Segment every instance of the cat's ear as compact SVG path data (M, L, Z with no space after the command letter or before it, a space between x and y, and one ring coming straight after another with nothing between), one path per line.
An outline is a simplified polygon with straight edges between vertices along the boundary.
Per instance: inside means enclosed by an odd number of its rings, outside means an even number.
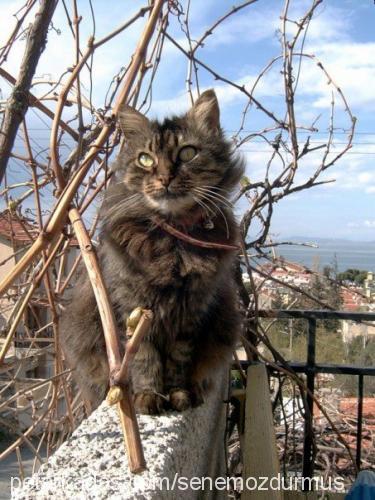
M118 114L118 120L120 127L126 138L131 136L137 134L143 133L150 128L150 123L146 116L141 113L132 107L126 104L121 107Z
M220 113L218 101L214 89L209 89L202 93L196 101L191 109L187 114L194 119L199 127L203 128L208 130L217 132L220 128Z

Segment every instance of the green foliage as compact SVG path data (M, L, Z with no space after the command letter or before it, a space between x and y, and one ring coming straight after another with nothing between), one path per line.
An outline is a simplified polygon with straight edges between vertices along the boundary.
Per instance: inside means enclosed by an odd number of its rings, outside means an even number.
M337 260L335 256L332 266L324 266L322 274L314 274L311 279L310 283L306 290L312 296L335 310L340 310L342 305L341 288L341 283L337 280L338 272ZM312 299L301 294L296 293L292 299L296 304L292 307L296 309L314 310L323 308L322 306ZM324 325L327 330L336 331L339 326L339 321L335 319L325 320ZM295 325L296 333L303 332L305 327L306 322L303 320L298 320Z
M374 366L375 362L375 339L370 338L366 340L363 336L359 336L347 345L347 351L345 357L346 363L351 365L369 367ZM347 394L351 396L356 396L358 391L358 377L344 376L342 379L342 383L341 387L345 392ZM364 377L364 388L365 396L373 396L375 392L375 377Z
M342 338L341 333L333 331L325 327L324 322L318 322L316 336L316 362L329 364L363 366L374 366L375 362L375 339L368 339L367 342L363 336L356 337L352 342L345 344ZM288 320L278 320L271 328L269 332L269 337L273 345L287 360L296 362L306 362L307 356L307 327L302 331L297 332L294 327L295 322L297 326L301 320L295 321L291 324ZM335 377L332 384L343 391L345 396L356 396L358 389L358 376L341 375ZM365 396L372 396L375 392L375 377L365 377L365 385L364 383Z
M337 277L340 282L344 282L346 281L357 284L358 285L363 285L364 282L367 277L367 271L363 271L356 269L347 269L346 271L339 273L338 273Z
M306 353L307 345L306 341L307 325L306 321L300 320L278 320L269 330L268 336L272 344L281 355L288 360L296 361L300 361L302 362L306 360Z
M246 187L251 184L249 177L245 176L243 176L240 181L240 183L242 187Z
M350 364L358 364L362 366L369 367L374 366L375 362L375 339L370 338L366 339L361 336L357 336L348 346L348 352L346 356Z
M333 320L318 321L316 335L316 362L329 364L363 366L375 366L375 339L366 340L361 336L356 338L349 344L344 344L340 330L340 320L332 319ZM337 260L335 256L332 265L324 267L322 273L313 276L309 285L306 289L307 292L336 310L340 310L342 305L341 290L341 284L344 280L360 284L367 278L367 272L354 269L349 269L342 273L338 273ZM287 360L299 362L306 362L307 356L307 321L303 319L285 320L277 320L269 330L268 335L273 346ZM335 377L333 384L342 390L346 396L356 396L358 389L358 377L341 375ZM319 309L323 307L307 297L288 291L289 303L293 303L293 309ZM365 377L365 395L372 396L375 392L375 377ZM280 309L286 308L281 292L277 291L277 298L274 302L274 309ZM269 320L263 320L265 325L269 325Z
M270 339L275 348L288 360L305 362L307 358L307 321L303 320L292 320L291 322L279 321L274 325L269 334ZM329 363L338 364L343 363L346 353L345 346L342 340L341 334L327 329L323 321L318 323L316 334L316 361L319 363ZM300 330L300 325L304 326Z

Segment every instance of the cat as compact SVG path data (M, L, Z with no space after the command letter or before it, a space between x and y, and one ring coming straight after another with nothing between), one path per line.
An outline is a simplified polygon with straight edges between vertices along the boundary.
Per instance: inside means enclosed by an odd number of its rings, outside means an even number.
M202 403L218 368L228 366L241 324L233 275L233 265L240 233L228 199L243 173L243 161L223 134L220 124L218 101L214 90L206 90L196 101L190 110L182 116L167 118L162 122L152 121L126 104L119 113L119 125L125 137L113 169L113 178L104 198L100 214L102 225L97 254L120 331L131 311L138 306L152 310L154 317L150 333L143 341L132 363L131 372L135 407L139 413L158 414L165 407L180 411ZM77 284L70 292L70 302L61 318L61 343L68 363L75 368L75 377L85 399L95 408L102 400L108 387L108 367L101 324L92 288L83 269ZM197 240L198 244L179 237L181 233ZM203 245L214 243L213 248L207 248Z

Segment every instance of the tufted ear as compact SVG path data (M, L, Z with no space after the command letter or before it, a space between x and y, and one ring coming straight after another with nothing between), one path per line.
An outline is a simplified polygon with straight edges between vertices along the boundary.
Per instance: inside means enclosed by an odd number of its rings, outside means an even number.
M196 101L191 109L187 114L194 119L200 128L203 128L210 131L218 131L220 128L220 112L217 98L214 90L212 89L204 91Z
M126 138L136 134L144 133L150 127L150 123L148 119L141 113L132 107L126 104L119 111L118 116L118 120L120 127Z

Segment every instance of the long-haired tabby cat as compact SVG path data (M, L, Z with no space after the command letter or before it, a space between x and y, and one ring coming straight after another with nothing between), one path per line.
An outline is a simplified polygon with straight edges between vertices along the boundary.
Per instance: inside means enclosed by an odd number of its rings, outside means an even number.
M153 310L154 318L150 334L144 339L132 365L131 371L136 409L141 413L157 414L164 406L180 411L201 403L206 389L217 368L229 362L240 324L232 267L236 252L230 248L238 242L238 229L228 200L243 171L242 162L233 152L220 127L218 102L214 90L208 90L201 95L190 110L183 116L166 119L162 122L151 121L129 106L124 107L118 119L125 139L114 168L114 179L107 191L101 211L102 229L97 253L120 330L130 312L138 306ZM103 334L94 296L86 274L84 270L71 293L71 301L61 318L61 341L68 363L75 368L76 378L84 396L95 408L104 397L108 382L108 368ZM201 242L220 243L222 247L207 248L180 238L163 227L163 222Z

